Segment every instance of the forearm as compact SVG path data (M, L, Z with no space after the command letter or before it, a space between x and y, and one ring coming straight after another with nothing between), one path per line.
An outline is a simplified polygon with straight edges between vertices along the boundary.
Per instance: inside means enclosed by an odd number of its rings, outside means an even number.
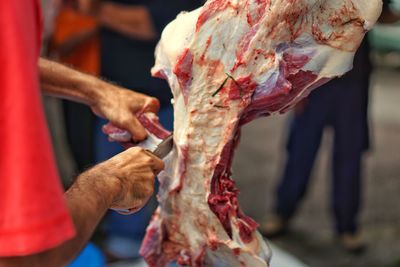
M117 183L113 184L109 183L108 185L102 184L101 179L92 179L90 172L82 174L65 194L66 202L69 208L71 216L75 225L76 233L75 237L59 246L41 253L23 257L17 257L5 259L0 259L0 267L21 267L64 266L74 259L90 238L97 225L109 207L112 203L113 192L110 191L119 187ZM96 184L91 183L88 181L96 181Z
M145 40L153 40L157 34L155 29L150 15L147 9L143 6L128 6L119 4L111 3L106 3L101 6L99 13L99 23L104 26L120 33L129 37Z
M79 102L91 106L103 100L103 92L107 86L107 91L111 87L104 82L93 76L77 71L55 62L54 62L41 58L39 60L39 70L41 86L43 93L54 96Z
M43 59L39 59L40 78L42 91L46 94L71 100L85 104L90 106L93 112L97 115L108 120L116 126L129 131L132 135L132 139L137 142L144 140L147 136L145 129L138 120L136 116L146 112L150 112L157 113L159 106L159 102L154 98L119 87L103 81L93 76L76 71L60 64Z
M65 194L66 202L76 229L76 234L74 238L64 243L56 249L47 252L40 256L42 262L47 264L42 264L39 266L61 266L67 263L77 256L77 255L88 241L92 235L98 224L112 203L112 198L115 195L113 189L119 187L115 182L115 187L108 184L101 184L105 181L96 177L89 177L93 176L90 172L82 174ZM96 180L96 184L92 182Z

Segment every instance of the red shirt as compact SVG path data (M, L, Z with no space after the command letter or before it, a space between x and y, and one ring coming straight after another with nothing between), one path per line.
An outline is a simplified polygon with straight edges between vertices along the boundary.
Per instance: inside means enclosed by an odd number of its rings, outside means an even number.
M0 257L26 255L43 251L56 246L73 237L75 233L66 205L63 198L63 193L50 143L50 139L42 107L39 87L37 63L39 57L41 29L41 18L39 0L0 0L0 7Z

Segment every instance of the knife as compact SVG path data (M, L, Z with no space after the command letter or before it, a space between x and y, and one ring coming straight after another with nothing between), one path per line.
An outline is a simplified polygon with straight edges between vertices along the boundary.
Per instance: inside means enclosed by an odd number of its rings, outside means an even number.
M173 136L172 134L165 138L153 151L149 151L152 153L156 156L161 159L165 158L171 151L173 147L174 143L173 140Z

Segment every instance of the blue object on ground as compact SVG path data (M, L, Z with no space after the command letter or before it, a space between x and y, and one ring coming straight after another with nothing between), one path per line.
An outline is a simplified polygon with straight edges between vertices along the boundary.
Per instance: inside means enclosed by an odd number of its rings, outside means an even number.
M89 243L80 254L69 266L70 267L105 267L105 260L104 256L100 250L94 245L90 243Z

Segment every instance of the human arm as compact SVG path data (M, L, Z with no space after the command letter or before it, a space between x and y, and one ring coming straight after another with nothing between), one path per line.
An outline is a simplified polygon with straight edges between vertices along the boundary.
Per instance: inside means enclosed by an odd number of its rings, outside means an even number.
M108 2L101 4L98 13L99 23L104 26L129 37L142 40L154 40L160 35L165 26L179 14L183 10L189 11L198 7L204 2L200 0L183 1L181 0L169 0L167 5L164 0L157 0L145 5L127 5Z
M144 40L153 40L156 38L157 34L150 15L147 8L145 6L137 5L133 6L120 4L109 2L104 2L100 7L98 13L98 20L100 24L105 27L109 28L126 36L137 39Z
M140 148L131 148L107 161L98 165L82 174L78 177L76 181L65 194L65 199L76 229L76 233L75 237L59 246L41 253L20 257L0 258L0 267L17 267L62 266L66 264L74 258L91 236L96 226L109 208L120 209L129 209L136 212L146 203L153 193L154 183L154 177L164 166L162 161L151 154Z
M39 68L42 91L46 94L82 103L90 106L95 113L100 116L107 119L117 127L128 130L133 136L134 141L139 141L144 139L147 135L145 130L136 117L136 114L140 114L146 112L157 112L159 107L158 101L154 98L146 96L142 94L130 91L111 84L89 75L77 71L57 63L41 58L39 61Z

